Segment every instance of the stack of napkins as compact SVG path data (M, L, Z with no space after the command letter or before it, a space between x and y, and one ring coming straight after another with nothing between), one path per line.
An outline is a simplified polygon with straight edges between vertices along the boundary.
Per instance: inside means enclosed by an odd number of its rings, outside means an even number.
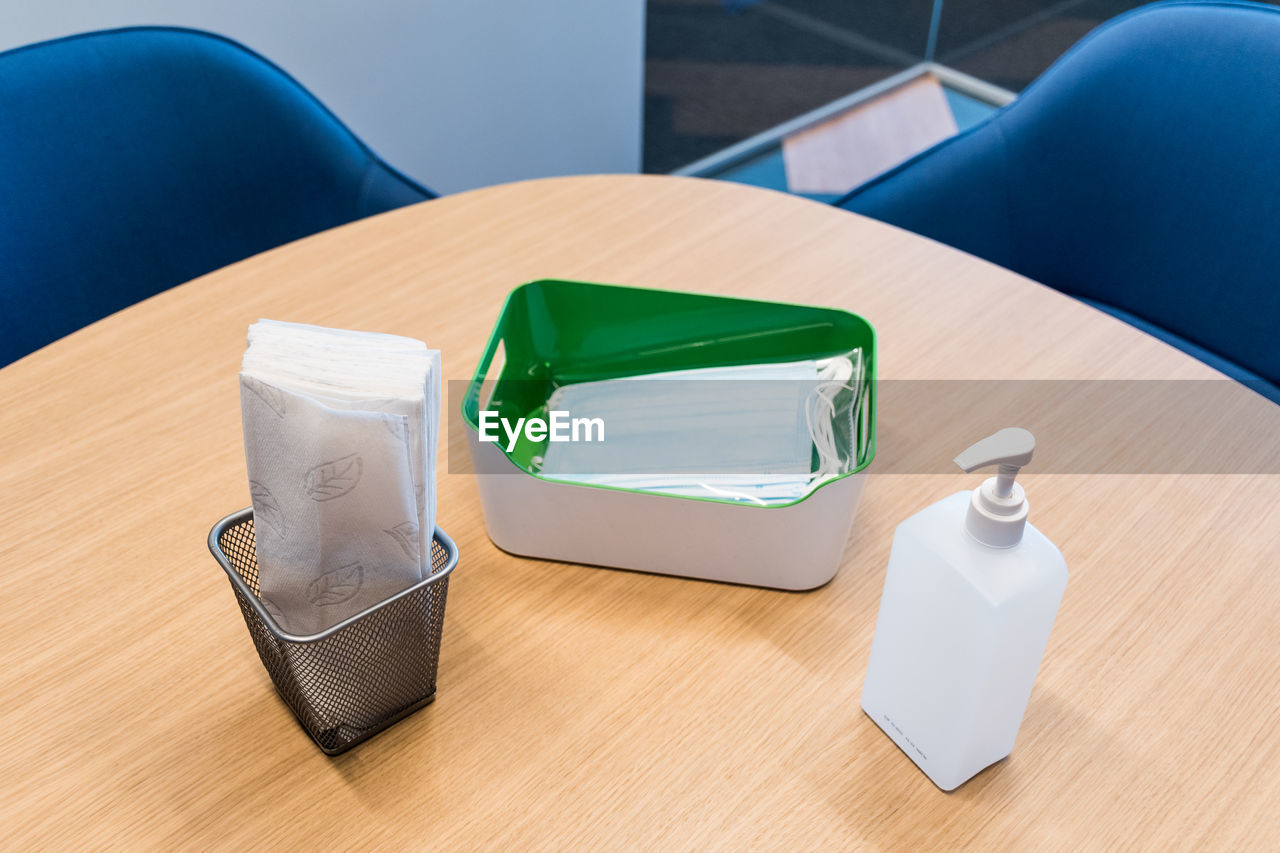
M240 376L244 441L254 514L260 593L263 604L284 630L298 635L320 632L429 576L436 514L435 465L440 405L440 354L422 342L402 337L262 320L250 327Z

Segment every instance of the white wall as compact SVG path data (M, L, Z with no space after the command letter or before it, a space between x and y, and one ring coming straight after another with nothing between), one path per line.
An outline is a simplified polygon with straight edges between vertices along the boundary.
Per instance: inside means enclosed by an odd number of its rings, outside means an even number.
M181 0L0 0L0 50L80 31L140 24L172 24L211 30L238 40L282 66L311 90L386 160L436 190L445 193L511 180L559 174L639 171L643 72L644 0Z

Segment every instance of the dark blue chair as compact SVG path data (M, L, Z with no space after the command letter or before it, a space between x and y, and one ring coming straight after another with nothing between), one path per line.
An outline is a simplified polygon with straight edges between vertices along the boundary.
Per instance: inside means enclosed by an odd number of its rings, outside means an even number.
M279 68L235 42L208 33L172 28L130 28L73 36L0 53L0 365L6 364L88 323L163 290L240 259L330 227L433 197L429 191L385 164L316 99Z
M984 123L938 145L849 193L838 205L952 245L1082 299L1186 351L1280 402L1280 9L1238 2L1169 2L1142 7L1099 27L1077 44L1012 103Z

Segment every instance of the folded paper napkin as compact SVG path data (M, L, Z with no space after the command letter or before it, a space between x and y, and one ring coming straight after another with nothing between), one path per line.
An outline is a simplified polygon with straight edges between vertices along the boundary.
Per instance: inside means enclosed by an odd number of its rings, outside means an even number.
M416 339L263 320L250 327L240 378L245 453L254 513L260 596L269 613L289 633L304 635L322 631L429 576L436 507L435 466L440 404L440 354Z

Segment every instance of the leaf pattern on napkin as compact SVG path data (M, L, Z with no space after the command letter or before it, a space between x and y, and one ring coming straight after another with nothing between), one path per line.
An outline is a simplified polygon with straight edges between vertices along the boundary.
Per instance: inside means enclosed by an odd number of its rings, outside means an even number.
M251 480L249 484L251 492L251 499L254 507L255 521L261 520L278 538L284 538L288 530L287 520L278 502L266 486L259 482Z
M413 521L409 520L383 531L394 538L410 559L419 561L418 525Z
M398 405L401 401L394 399L376 399L364 401L363 408L386 415L381 421L384 428L393 436L401 441L408 442L408 417L387 411L388 408Z
M286 396L282 390L256 379L247 376L242 378L244 386L266 404L279 417L283 418L286 413Z
M351 454L344 457L318 465L309 470L305 477L304 490L311 499L317 501L327 501L345 495L355 488L361 477L363 465L360 454Z
M265 596L260 596L260 600L268 613L278 626L284 627L287 624L283 612L275 603Z
M363 568L359 562L354 562L319 576L309 584L306 590L306 596L313 605L320 607L335 605L348 601L358 593L363 581Z
M407 444L409 439L408 422L406 417L400 415L388 414L383 420L383 424L389 433L397 439Z

